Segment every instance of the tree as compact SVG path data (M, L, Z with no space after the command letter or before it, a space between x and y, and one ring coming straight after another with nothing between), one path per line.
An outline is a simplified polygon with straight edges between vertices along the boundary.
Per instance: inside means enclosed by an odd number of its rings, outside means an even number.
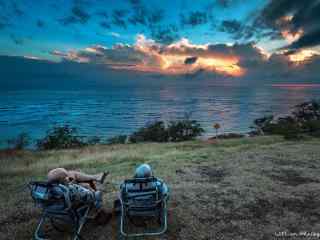
M215 128L216 134L216 138L218 138L218 131L220 128L221 127L219 123L215 123L213 126L214 130Z
M77 130L76 128L72 128L68 125L64 125L66 126L57 126L47 132L47 135L42 139L38 140L37 144L38 148L42 150L57 149L64 149L80 147L87 145L77 134Z

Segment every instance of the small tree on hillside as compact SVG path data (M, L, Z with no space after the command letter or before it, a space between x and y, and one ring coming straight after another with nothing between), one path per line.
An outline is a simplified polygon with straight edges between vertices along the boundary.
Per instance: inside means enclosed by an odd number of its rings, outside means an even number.
M218 131L221 127L219 123L215 123L213 126L214 130L215 128L216 134L216 138L218 138Z

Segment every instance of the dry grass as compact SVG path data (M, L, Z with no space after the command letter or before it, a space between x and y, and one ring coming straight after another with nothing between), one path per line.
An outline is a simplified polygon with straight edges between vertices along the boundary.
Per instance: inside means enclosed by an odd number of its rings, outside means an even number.
M33 179L44 179L48 170L57 167L64 167L70 169L80 169L85 172L93 173L108 170L112 173L109 179L112 183L104 185L105 208L111 210L120 181L131 176L134 169L139 163L146 162L152 165L157 175L165 180L171 189L171 197L169 205L169 228L167 233L157 239L223 239L227 240L246 239L276 239L275 232L297 232L301 231L320 232L320 177L318 173L320 166L320 155L319 140L311 140L300 142L287 142L278 137L261 137L249 139L223 140L213 144L197 141L180 143L156 144L157 143L90 147L76 150L37 152L0 153L0 174L1 183L0 196L0 239L31 239L40 212L33 207L28 191L22 189L24 184ZM101 227L89 222L83 230L83 239L119 239L118 226L115 218L108 224Z

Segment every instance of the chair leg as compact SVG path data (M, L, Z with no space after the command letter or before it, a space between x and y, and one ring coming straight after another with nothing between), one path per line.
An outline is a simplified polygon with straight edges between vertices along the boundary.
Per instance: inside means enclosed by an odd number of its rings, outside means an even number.
M120 228L121 234L125 237L134 237L149 236L153 236L160 235L166 232L167 230L167 210L166 201L164 201L163 203L162 210L162 214L161 212L162 218L163 221L162 221L160 229L156 232L149 232L135 233L129 234L131 233L126 233L124 229L125 227L125 223L124 223L126 219L126 211L123 205L122 206L121 217Z
M34 239L37 240L44 240L46 239L39 236L39 232L42 228L43 223L44 224L47 217L46 214L43 214L39 222L35 232L34 235Z
M121 217L120 222L120 230L122 235L126 237L127 236L129 235L125 232L124 227L125 229L125 222L124 224L126 217L126 210L123 204L121 204L121 214L120 219Z
M88 207L85 212L83 216L79 219L79 223L77 224L77 228L75 232L76 232L74 238L74 240L81 240L80 231L81 233L82 228L86 221L89 213L90 211L90 207Z

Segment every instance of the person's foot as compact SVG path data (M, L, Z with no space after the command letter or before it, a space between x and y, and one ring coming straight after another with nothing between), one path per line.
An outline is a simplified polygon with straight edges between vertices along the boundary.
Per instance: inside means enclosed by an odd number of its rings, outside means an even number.
M106 177L109 173L108 170L107 172L103 172L103 173L99 181L99 183L102 183L100 184L104 183L104 181Z

